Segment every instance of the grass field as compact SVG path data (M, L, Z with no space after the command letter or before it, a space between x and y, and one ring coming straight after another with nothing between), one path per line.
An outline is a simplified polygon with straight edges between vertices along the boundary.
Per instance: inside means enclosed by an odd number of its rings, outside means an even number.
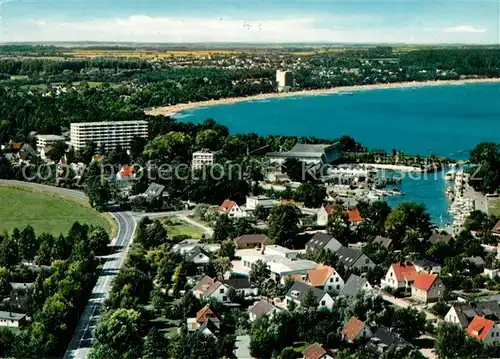
M201 239L204 231L200 228L189 224L183 221L173 217L169 217L166 221L167 232L169 237L172 237L178 235L186 235L193 239Z
M91 225L101 225L111 233L110 223L106 217L106 214L102 214L92 209L82 202L70 199L66 199L53 194L14 188L0 186L0 234L6 230L10 232L15 228L21 229L29 225L33 226L37 234L46 233L57 235L61 233L66 234L75 221Z
M219 50L215 49L211 50L163 50L165 51L157 50L132 50L128 49L124 50L115 49L117 50L77 49L67 53L65 55L81 58L133 58L146 59L157 58L161 59L164 58L185 56L202 57L207 57L213 55L223 55L237 53L240 51L232 50Z
M500 217L500 199L496 198L491 198L489 199L488 200L488 213L489 215L493 215L499 217Z

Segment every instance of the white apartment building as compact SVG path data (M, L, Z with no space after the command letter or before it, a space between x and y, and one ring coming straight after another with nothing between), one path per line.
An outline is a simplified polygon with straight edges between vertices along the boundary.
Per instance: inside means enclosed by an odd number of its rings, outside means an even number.
M49 135L37 135L37 148L38 152L40 152L48 147L52 146L53 145L57 142L64 142L65 138L61 136L57 135L47 134Z
M203 150L195 152L194 152L192 156L192 168L198 170L196 169L201 169L205 166L210 166L214 164L215 160L215 153L211 151L207 150Z
M108 121L106 122L95 122L71 123L70 128L71 145L77 150L82 148L90 141L95 142L98 146L103 145L106 151L114 150L118 145L125 149L129 149L133 139L137 137L147 138L148 134L148 121Z
M279 93L280 92L287 91L291 89L294 85L294 78L292 73L288 71L284 71L278 70L276 72L276 81Z

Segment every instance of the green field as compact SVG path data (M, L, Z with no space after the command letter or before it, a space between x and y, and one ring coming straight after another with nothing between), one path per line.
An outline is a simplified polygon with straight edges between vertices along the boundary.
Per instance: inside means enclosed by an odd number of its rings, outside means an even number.
M496 198L496 199L491 198L489 199L488 200L488 213L491 215L495 216L500 217L500 199Z
M61 233L66 234L74 222L78 221L85 224L100 225L110 232L110 221L106 214L102 214L92 209L84 203L76 200L63 198L54 194L50 194L41 192L7 187L0 187L0 234L6 230L10 232L15 228L21 229L29 225L33 226L37 234L46 233L57 235Z
M168 236L171 238L178 235L184 235L188 236L193 239L201 239L204 232L201 228L191 225L177 218L169 217L166 222L167 232Z

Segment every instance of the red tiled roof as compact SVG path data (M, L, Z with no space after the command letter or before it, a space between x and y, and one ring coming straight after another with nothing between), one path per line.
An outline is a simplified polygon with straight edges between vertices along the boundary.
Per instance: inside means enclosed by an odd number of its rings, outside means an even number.
M123 166L119 172L122 177L127 177L132 176L135 169L134 166Z
M303 351L304 359L319 359L327 353L325 349L317 343L315 343L309 346Z
M364 327L364 322L353 316L346 324L342 331L342 335L346 337L351 342L355 340Z
M395 274L397 281L413 281L415 278L417 274L416 270L413 264L393 263L391 266Z
M426 292L429 291L432 286L436 280L437 276L432 274L420 272L421 273L417 273L413 286L414 287L418 289L425 290Z
M324 207L324 208L328 215L331 215L335 210L343 208L341 206L337 205L330 204L325 206Z
M494 322L485 318L476 315L472 321L469 324L466 331L468 335L475 338L479 340L484 340L488 335L491 330L494 326Z
M328 266L321 264L315 269L307 271L307 279L308 277L309 284L315 287L319 286L323 286L331 275L335 272L335 269L329 266Z
M492 230L492 231L496 233L500 233L500 219L495 225Z
M353 223L358 222L362 222L363 220L358 209L357 208L353 208L355 209L346 210L348 217L349 222Z
M215 283L215 280L212 278L208 276L204 276L196 285L193 289L193 292L195 292L199 291L203 293L204 292L212 285Z
M205 322L208 318L214 322L220 322L219 318L217 316L211 308L209 304L206 304L201 310L196 313L196 321L199 323Z
M232 208L237 205L235 202L228 199L226 199L222 204L220 207L220 210L224 212L228 212L231 211Z

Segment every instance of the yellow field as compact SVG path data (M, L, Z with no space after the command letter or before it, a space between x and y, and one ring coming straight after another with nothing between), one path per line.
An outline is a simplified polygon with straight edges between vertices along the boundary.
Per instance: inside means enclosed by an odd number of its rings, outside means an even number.
M152 58L160 58L158 59L173 57L183 57L187 56L198 57L206 57L214 55L223 55L240 53L242 51L232 50L171 50L159 51L151 50L118 50L120 49L112 50L94 50L78 49L64 54L64 55L86 58L139 58L143 59Z

